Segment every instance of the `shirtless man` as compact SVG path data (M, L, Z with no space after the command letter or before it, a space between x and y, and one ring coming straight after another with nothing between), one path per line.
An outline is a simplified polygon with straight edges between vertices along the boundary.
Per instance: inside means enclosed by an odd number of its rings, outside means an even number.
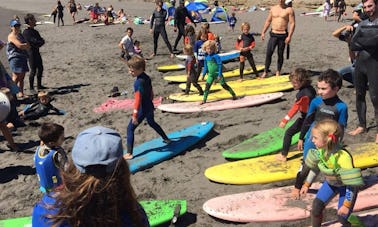
M261 39L265 41L265 33L271 24L270 38L267 47L265 65L264 73L262 74L261 78L265 77L269 71L272 55L277 45L278 47L278 56L276 76L279 76L282 68L284 57L283 57L285 45L289 45L295 28L295 16L294 11L291 6L291 0L279 0L279 4L276 5L271 8L268 17L265 22L263 29L261 33Z

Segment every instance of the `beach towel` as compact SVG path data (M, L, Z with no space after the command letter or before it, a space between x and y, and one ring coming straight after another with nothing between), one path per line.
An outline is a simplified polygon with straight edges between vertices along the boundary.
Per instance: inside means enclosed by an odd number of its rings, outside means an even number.
M133 108L134 103L134 99L125 99L109 98L103 103L99 106L93 109L94 112L99 113L107 112L115 110L128 110ZM162 100L162 97L160 96L158 97L153 99L153 103L155 107L156 107L161 104Z

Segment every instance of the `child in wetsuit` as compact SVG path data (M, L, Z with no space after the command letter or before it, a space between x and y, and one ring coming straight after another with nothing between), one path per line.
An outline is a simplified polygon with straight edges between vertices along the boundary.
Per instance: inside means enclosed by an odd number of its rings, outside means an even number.
M41 117L48 115L50 111L51 110L55 111L56 114L62 115L65 113L64 112L54 107L51 103L51 98L48 94L47 92L39 92L38 95L38 102L33 103L29 106L27 106L24 110L19 112L21 119L28 120L35 120Z
M230 86L227 85L223 76L222 71L222 62L218 54L216 54L217 50L217 45L215 41L213 40L209 40L204 43L202 48L206 51L207 55L205 57L204 68L202 74L202 80L204 80L205 75L208 74L207 80L206 81L206 85L202 104L206 103L207 97L209 93L211 85L213 84L214 80L216 80L220 82L221 86L231 94L234 100L237 98L235 93Z
M60 172L62 170L64 170L67 160L67 156L64 150L61 146L64 141L64 127L58 124L52 123L43 123L40 128L38 134L41 141L39 146L37 148L34 157L34 161L38 178L40 185L40 190L44 193L48 192L61 185L62 183Z
M198 90L200 95L203 95L203 91L201 87L198 83L198 77L199 75L196 70L196 59L194 55L193 48L190 44L186 44L188 45L185 45L183 51L184 55L187 55L185 63L186 73L187 73L187 77L185 93L188 96L190 89L192 83L197 89Z
M295 102L292 107L288 112L286 116L282 119L279 125L280 128L284 128L289 120L299 111L301 115L296 120L285 132L283 140L283 147L281 153L277 155L277 159L281 161L286 161L287 154L288 154L293 136L300 131L308 110L310 102L316 96L316 92L311 84L311 80L308 71L302 68L296 68L294 72L290 74L289 78L295 90L299 90L296 96Z
M248 32L250 31L250 24L247 22L243 22L241 26L241 28L242 34L239 36L235 45L236 49L240 50L240 68L239 66L240 73L240 77L239 81L243 80L244 69L245 65L245 59L247 59L255 74L257 78L259 75L257 71L255 63L251 51L255 46L255 40L252 33Z
M320 227L322 223L323 211L329 201L333 198L335 194L339 193L338 211L337 209L338 221L344 226L352 226L348 219L353 210L356 199L357 199L358 187L364 184L361 174L360 168L354 168L353 159L350 153L343 149L341 142L343 135L343 128L335 121L330 119L326 119L316 123L311 131L312 137L312 141L315 145L317 149L310 149L305 161L306 165L311 169L301 188L300 194L305 195L308 191L309 187L320 171L325 176L325 180L318 191L312 204L311 217L312 227Z
M129 72L132 76L136 78L134 85L134 107L132 117L128 125L127 130L127 153L123 157L126 159L133 159L134 135L134 131L142 121L146 118L149 125L163 138L163 142L169 144L171 141L163 130L160 125L155 122L154 117L154 106L152 101L153 99L153 92L151 80L149 76L145 72L145 66L146 64L145 59L137 55L133 55L127 63L129 68Z

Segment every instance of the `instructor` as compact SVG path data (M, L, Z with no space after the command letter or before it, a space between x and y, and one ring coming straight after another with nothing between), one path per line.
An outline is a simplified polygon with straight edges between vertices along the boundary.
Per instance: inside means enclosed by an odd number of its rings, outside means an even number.
M174 31L178 31L177 37L175 41L173 51L175 52L179 51L177 50L177 46L180 40L184 35L185 31L186 18L189 18L190 21L196 26L196 25L193 19L189 13L187 9L184 5L185 1L184 0L180 0L179 2L179 6L176 8L174 18Z

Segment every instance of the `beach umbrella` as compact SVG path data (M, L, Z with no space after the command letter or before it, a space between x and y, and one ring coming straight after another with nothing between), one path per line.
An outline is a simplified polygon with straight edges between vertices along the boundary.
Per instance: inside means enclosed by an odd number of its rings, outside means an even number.
M188 3L185 7L186 7L188 11L197 11L204 10L208 8L208 5L204 3L200 2L192 2Z

